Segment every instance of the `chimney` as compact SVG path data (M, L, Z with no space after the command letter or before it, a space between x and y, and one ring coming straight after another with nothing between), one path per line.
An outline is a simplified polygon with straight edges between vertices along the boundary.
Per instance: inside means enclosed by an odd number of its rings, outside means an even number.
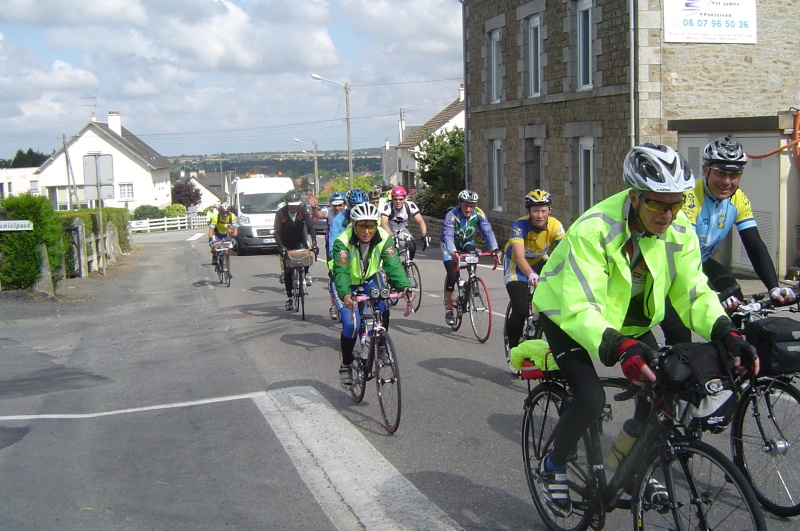
M121 117L119 111L109 111L108 116L108 127L115 133L119 136L122 136L121 125Z
M91 122L96 122L96 113L93 111L91 114Z
M462 82L459 87L459 101L462 102L464 101L464 85Z

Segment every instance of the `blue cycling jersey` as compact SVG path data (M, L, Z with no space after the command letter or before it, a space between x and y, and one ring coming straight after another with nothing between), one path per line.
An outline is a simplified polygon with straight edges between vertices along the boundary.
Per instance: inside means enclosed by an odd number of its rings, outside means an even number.
M692 191L687 192L683 210L689 219L699 239L702 261L706 262L709 257L729 233L734 224L739 232L746 229L757 226L749 200L740 188L728 199L718 200L708 191L704 178L698 178Z

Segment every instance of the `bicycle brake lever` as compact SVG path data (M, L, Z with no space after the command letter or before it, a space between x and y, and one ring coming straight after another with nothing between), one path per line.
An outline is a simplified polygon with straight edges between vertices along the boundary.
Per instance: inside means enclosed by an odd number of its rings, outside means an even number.
M614 394L613 397L614 401L620 402L629 400L635 396L642 389L631 382L625 390L619 393Z

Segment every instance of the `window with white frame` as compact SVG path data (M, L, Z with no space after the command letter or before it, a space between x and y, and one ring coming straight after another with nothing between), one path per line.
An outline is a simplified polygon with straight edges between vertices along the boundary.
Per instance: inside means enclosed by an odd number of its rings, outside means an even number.
M134 191L132 183L119 183L119 201L134 201Z
M39 193L39 185L38 180L31 180L29 186L29 188L31 195L38 195Z
M496 211L502 211L503 192L502 183L502 140L496 139L489 142L489 149L490 153L489 162L490 164L489 173L491 180L490 186L491 192L491 199L492 209Z
M528 23L528 37L527 41L528 45L528 96L532 97L541 95L541 56L542 52L541 41L541 19L540 15L536 15L529 18Z
M490 33L491 67L491 102L494 103L500 102L501 98L501 70L502 58L500 44L500 30L495 30Z
M584 212L590 208L594 203L593 193L594 189L593 152L594 139L591 137L581 137L579 140L579 154L578 158L579 180L578 184L579 192L579 214Z
M593 87L592 72L593 67L592 62L592 0L580 0L578 7L578 83L579 89L588 89Z

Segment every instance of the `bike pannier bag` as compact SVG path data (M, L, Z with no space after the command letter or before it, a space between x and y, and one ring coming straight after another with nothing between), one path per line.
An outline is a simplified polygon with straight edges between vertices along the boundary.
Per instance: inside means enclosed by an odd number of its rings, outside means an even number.
M689 427L699 427L703 430L719 433L725 430L731 422L736 405L735 386L731 374L734 367L729 354L719 342L707 343L680 343L674 347L664 361L664 365L659 377L659 382L674 391L677 397L676 406L676 420Z
M314 263L314 258L310 250L306 249L299 250L291 250L287 251L287 259L288 267L292 268L295 267L310 267Z
M800 322L790 318L782 317L769 317L744 324L744 328L746 340L756 348L760 361L760 373L767 375L778 375L800 371Z

